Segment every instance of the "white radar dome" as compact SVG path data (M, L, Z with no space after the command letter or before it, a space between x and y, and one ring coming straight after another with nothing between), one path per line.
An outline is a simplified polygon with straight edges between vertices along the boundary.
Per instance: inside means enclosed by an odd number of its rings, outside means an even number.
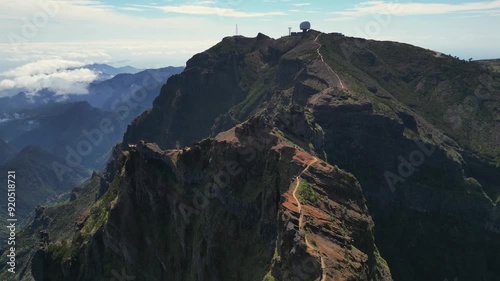
M311 25L309 21L305 21L300 24L300 29L304 31L306 31L310 29L311 29Z

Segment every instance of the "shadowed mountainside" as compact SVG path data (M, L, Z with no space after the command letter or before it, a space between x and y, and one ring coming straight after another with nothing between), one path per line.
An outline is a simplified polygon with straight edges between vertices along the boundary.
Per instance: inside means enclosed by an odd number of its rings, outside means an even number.
M47 204L64 199L63 196L82 183L84 179L88 177L89 173L86 169L80 168L74 168L66 173L59 179L54 172L53 167L54 162L64 163L64 160L53 155L38 146L28 146L4 164L0 165L0 169L6 173L0 176L1 182L7 182L7 171L16 171L16 193L15 212L18 225L26 224L33 213L37 205ZM0 201L0 209L7 210L7 198L5 195ZM7 229L2 229L0 233L0 238L2 238L1 247L6 246L5 237ZM0 219L5 221L7 217L7 212L1 212Z
M4 140L0 139L0 165L4 164L6 162L12 157L14 156L16 152L15 149L6 142Z

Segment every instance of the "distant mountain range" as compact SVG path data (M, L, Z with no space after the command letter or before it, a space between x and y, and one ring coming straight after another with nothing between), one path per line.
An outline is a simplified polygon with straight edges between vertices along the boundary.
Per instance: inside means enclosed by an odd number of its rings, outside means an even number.
M139 69L131 66L117 67L119 68L115 67L105 64L101 64L95 63L96 64L91 64L83 66L78 68L86 68L98 73L99 75L99 80L104 80L109 79L119 74L134 74L138 72L143 70L144 69Z
M125 129L127 124L121 121L115 113L103 110L93 107L86 101L81 102L61 103L52 103L21 112L20 117L11 121L0 123L0 132L3 138L8 140L10 146L19 151L30 145L37 145L59 157L64 158L67 154L67 145L76 150L79 143L87 139L83 132L92 132L100 127L101 120L109 120L112 131L102 134L102 138L98 144L92 146L92 150L83 157L80 165L88 168L97 169L102 168L109 154L107 154L110 150L120 139Z
M169 77L182 71L183 67L165 67L167 68L145 70L134 74L119 74L108 80L92 83L89 87L89 95L81 95L69 96L63 101L56 100L62 98L47 90L43 90L34 96L29 96L23 93L10 97L0 99L0 121L0 164L13 156L14 151L19 151L29 145L37 145L59 157L65 157L67 153L67 146L75 148L82 141L89 138L83 134L100 128L100 123L107 119L114 130L104 134L102 139L82 161L81 165L88 168L95 169L101 169L109 156L109 151L121 138L128 124L141 113L152 106L152 102Z
M165 81L171 76L179 73L183 71L184 67L165 67L167 68L151 69L145 70L132 74L121 73L108 80L91 83L89 86L89 96L71 96L68 100L83 100L88 101L91 105L104 110L113 110L119 105L118 101L126 102L132 98L132 95L138 93L138 97L144 95L144 101L142 98L140 103L151 105L153 100L158 94Z
M152 106L152 102L169 77L182 71L183 67L168 67L159 69L144 70L133 74L119 74L108 80L95 82L89 85L89 95L68 96L63 102L56 94L44 89L34 96L21 93L12 97L0 98L0 170L16 170L20 177L18 200L20 206L18 210L19 222L24 223L37 205L53 202L62 194L67 192L90 176L92 170L101 171L111 155L112 148L120 141L129 123L140 114ZM93 65L97 69L112 69L103 65ZM123 68L119 71L137 70L133 68Z
M21 92L15 95L0 98L0 122L5 119L18 112L25 109L32 109L44 104L56 102L64 102L87 101L94 106L106 110L110 110L113 102L117 105L116 99L126 99L138 91L144 91L146 100L140 102L151 103L161 87L170 76L181 72L184 67L169 67L157 69L140 70L128 67L122 70L134 70L134 74L128 73L117 73L118 69L105 65L90 65L97 69L106 69L111 68L115 74L109 75L109 79L99 79L90 84L88 88L88 94L84 95L74 95L70 94L64 95L59 95L54 92L47 89L43 89L34 94L28 94L25 92Z

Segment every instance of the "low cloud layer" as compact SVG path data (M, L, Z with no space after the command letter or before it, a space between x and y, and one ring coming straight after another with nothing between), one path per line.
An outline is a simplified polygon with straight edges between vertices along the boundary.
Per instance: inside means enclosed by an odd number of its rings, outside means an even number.
M6 71L0 74L4 79L0 80L0 91L4 90L19 89L34 94L43 89L47 89L54 92L58 95L83 94L88 94L87 88L89 83L95 80L98 76L98 74L86 68L79 68L85 64L78 61L74 61L58 59L40 60L20 66L16 68Z

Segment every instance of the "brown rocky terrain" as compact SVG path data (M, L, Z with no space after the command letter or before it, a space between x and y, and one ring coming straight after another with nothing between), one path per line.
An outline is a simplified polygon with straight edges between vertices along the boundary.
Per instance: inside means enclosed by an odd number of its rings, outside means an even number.
M155 144L141 142L120 154L123 169L117 172L108 190L88 211L83 212L77 221L74 237L63 243L50 241L48 246L34 257L33 264L44 263L48 271L33 271L35 280L106 280L112 277L114 269L124 267L128 274L142 280L262 280L266 275L281 280L391 280L389 269L374 244L373 225L359 184L353 176L318 159L287 141L280 131L271 128L264 119L256 118L219 135L214 140L205 140L183 150L162 150ZM298 187L308 182L304 190Z

